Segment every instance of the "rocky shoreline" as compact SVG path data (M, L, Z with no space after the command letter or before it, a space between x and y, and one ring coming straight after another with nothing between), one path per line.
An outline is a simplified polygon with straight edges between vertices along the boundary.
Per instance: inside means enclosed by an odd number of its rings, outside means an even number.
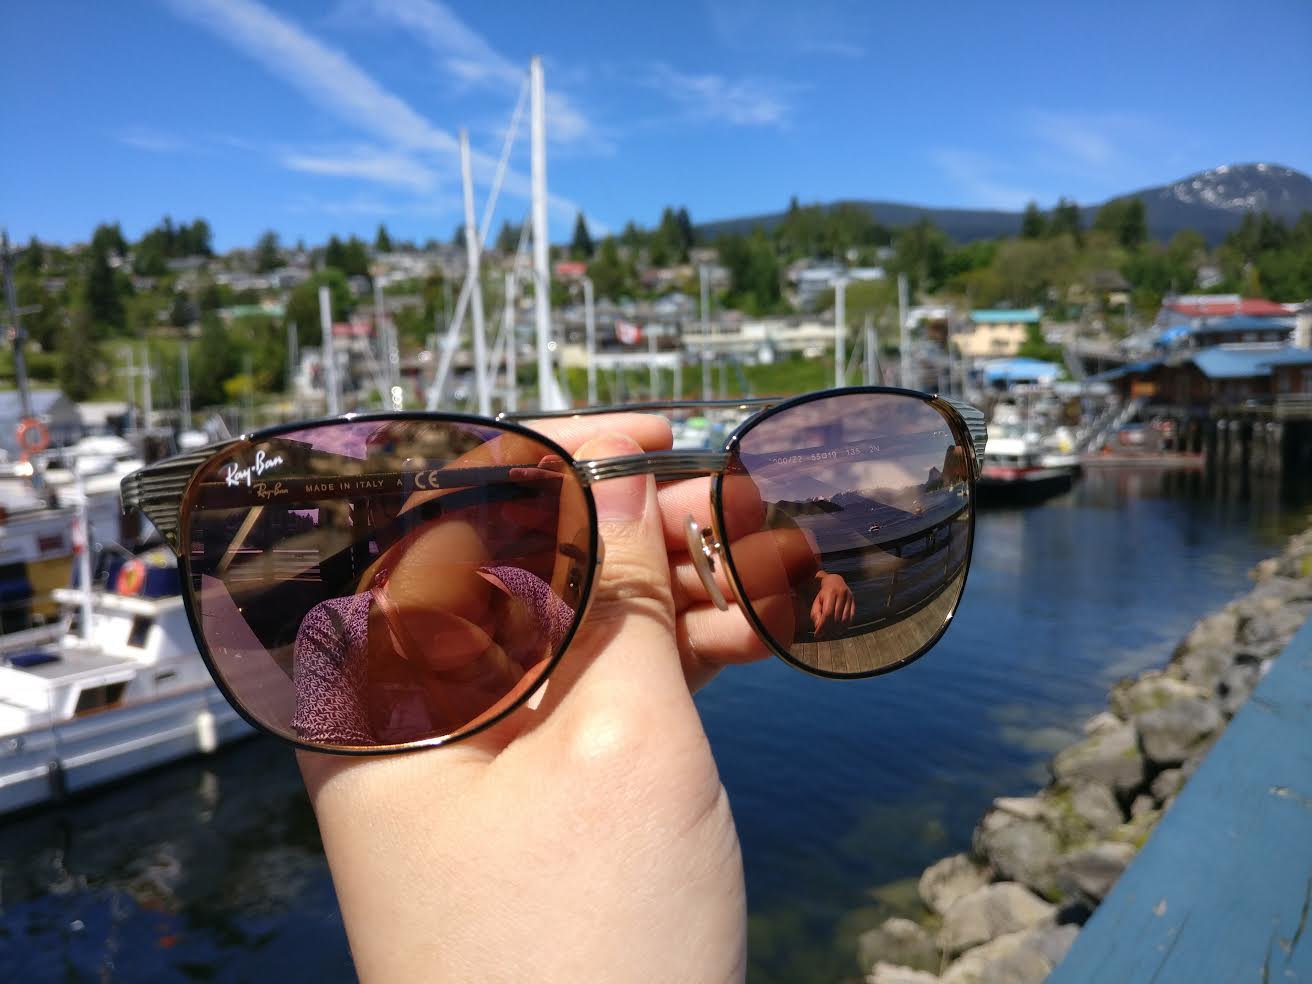
M867 984L1023 984L1043 981L1070 947L1083 924L1141 848L1163 814L1276 657L1312 612L1312 528L1292 538L1279 556L1263 561L1250 573L1256 587L1196 624L1164 667L1116 683L1109 695L1107 709L1084 723L1084 739L1056 754L1050 765L1052 781L1035 796L997 798L976 827L970 851L945 858L926 869L917 883L923 909L918 919L891 918L857 938L858 960Z

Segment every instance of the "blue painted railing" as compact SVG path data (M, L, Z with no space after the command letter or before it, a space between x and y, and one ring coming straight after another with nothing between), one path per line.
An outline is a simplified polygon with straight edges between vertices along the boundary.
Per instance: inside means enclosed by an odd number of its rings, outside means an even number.
M1312 735L1312 621L1308 620L1281 654L1158 825L1150 839L1087 924L1063 962L1050 975L1049 984L1088 982L1265 982L1312 981Z

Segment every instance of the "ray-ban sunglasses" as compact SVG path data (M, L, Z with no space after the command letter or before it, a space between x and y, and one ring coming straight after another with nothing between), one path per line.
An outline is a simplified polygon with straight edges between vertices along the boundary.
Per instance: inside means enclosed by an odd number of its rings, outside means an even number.
M123 506L142 511L178 556L185 607L202 656L227 699L254 726L306 749L346 753L379 753L434 746L471 736L536 697L582 623L603 556L592 484L616 478L651 474L659 484L710 478L710 527L686 518L692 597L725 609L734 600L768 649L797 667L830 678L866 677L900 668L927 652L947 629L963 592L972 549L975 485L985 441L984 415L966 404L909 390L866 387L825 391L790 399L666 403L487 418L441 413L369 414L280 426L154 463L123 479ZM619 411L696 411L671 450L577 461L553 440L516 421ZM680 448L733 415L741 420L715 448Z

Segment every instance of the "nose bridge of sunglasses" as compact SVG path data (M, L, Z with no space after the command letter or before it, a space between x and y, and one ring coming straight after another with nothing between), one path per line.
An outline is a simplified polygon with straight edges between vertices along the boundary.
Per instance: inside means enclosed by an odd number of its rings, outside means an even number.
M717 558L722 559L722 547L713 530L702 528L690 514L685 517L685 531L690 557L711 601L722 611L727 610L729 606L715 579L714 573Z
M600 459L589 459L576 462L576 472L585 484L639 475L652 475L657 482L668 482L723 473L727 468L732 455L722 451L688 450L669 450L648 452Z

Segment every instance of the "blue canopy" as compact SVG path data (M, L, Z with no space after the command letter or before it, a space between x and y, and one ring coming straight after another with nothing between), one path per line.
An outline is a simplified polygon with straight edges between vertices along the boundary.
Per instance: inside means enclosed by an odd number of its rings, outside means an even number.
M1029 358L1017 357L1013 358L992 360L984 364L983 371L986 382L991 383L1002 382L1007 383L1053 381L1061 374L1061 367L1055 363Z

